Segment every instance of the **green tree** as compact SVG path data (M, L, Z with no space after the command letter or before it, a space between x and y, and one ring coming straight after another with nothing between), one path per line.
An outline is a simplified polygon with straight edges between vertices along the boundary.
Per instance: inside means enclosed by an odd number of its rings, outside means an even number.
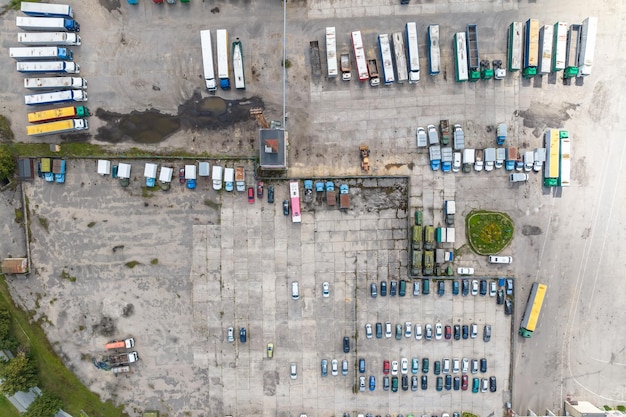
M9 147L5 145L0 145L0 181L12 178L16 169L16 161L14 157L13 153Z
M31 404L23 415L25 417L50 417L56 414L57 411L62 407L63 403L61 399L57 397L53 394L47 392L43 392L43 394L35 399Z
M11 317L10 312L6 309L2 308L4 309L0 309L0 340L4 339L8 337L10 331L11 321Z
M0 387L0 391L8 395L12 395L19 391L24 391L38 384L37 366L24 352L19 352L15 358L3 363L0 367L0 379L4 380Z

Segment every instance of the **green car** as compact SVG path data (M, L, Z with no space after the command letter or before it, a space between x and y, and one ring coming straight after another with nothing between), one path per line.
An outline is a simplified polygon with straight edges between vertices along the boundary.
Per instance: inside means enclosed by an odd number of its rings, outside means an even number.
M429 370L429 359L427 358L423 358L422 363L422 372L425 374L427 374Z
M400 324L396 324L396 329L395 336L396 340L401 340L402 338L403 331L402 330L402 325Z
M473 378L472 383L472 392L474 393L478 393L480 388L480 379L478 378Z
M435 361L434 364L434 373L435 375L439 375L441 370L441 362L439 361Z
M398 390L398 378L397 376L393 376L392 379L392 388L391 386L392 392L397 392Z

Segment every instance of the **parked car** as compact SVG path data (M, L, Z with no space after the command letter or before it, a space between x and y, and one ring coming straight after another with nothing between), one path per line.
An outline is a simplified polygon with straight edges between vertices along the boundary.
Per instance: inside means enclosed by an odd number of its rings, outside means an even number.
M376 338L381 339L382 337L382 323L378 322L376 324Z
M343 349L344 353L349 353L350 351L350 342L349 337L344 337L343 340Z
M496 392L497 389L496 378L495 376L491 376L489 379L489 386L490 392Z
M386 374L384 375L389 374L390 370L390 364L389 360L384 360L383 365L383 373Z
M232 327L228 327L227 332L227 339L229 343L233 343L234 341L234 328Z
M289 216L289 201L287 200L283 200L282 206L283 208L283 212L284 216Z
M469 359L467 358L463 358L462 361L462 373L467 373L469 369Z
M429 295L430 281L428 278L424 278L422 281L422 294L425 295Z
M397 281L391 281L390 284L390 296L396 296L397 292Z
M452 329L450 325L446 325L445 327L444 336L446 340L447 340L451 339L452 331Z
M438 391L442 391L443 389L443 377L439 376L438 376L436 380L436 390Z
M462 294L463 296L467 296L469 293L469 280L467 279L463 279L462 282Z
M490 287L489 293L490 297L492 297L496 296L497 289L497 285L495 281L491 281L489 284L489 289Z
M253 187L248 187L247 196L248 194L248 202L252 204L253 203L254 203L255 198L254 193L254 191Z
M504 289L503 291L502 289L497 291L496 301L498 305L500 305L504 304Z
M512 295L513 293L513 280L511 279L507 279L506 282L506 294L508 295Z
M407 322L409 321L405 322L405 337L407 338L411 338L412 336L412 326L411 322Z
M472 338L476 338L478 334L478 327L476 323L473 323L471 326L470 337Z
M389 376L386 376L386 374L383 378L383 390L385 391L389 391L390 385L390 380Z
M458 377L454 377L453 382L453 389L458 391L459 390L460 390L461 383L460 381L460 377L456 376Z
M406 358L402 358L401 361L401 369L400 369L402 374L407 374L408 372L408 359Z
M268 189L268 203L273 204L274 202L274 188L273 186L269 186Z
M463 390L467 390L468 388L468 376L465 374L461 376L461 389Z
M399 287L398 294L400 297L404 297L406 294L406 281L404 280L400 280L399 283Z
M482 378L482 383L481 392L487 392L489 387L489 383L487 378Z
M411 390L413 391L417 391L418 387L418 377L414 375L414 376L411 377Z
M398 390L398 378L397 376L393 376L392 378L392 382L391 387L392 392L397 392Z
M360 358L359 361L359 373L365 373L365 369L366 365L365 360L364 358Z
M474 273L474 268L470 267L460 267L457 269L457 273L460 275L473 275Z
M479 366L479 362L477 359L473 359L471 362L471 373L474 374L478 373Z
M478 281L476 280L472 280L472 287L471 292L473 296L476 296L478 293Z
M504 306L504 311L506 315L511 315L513 311L512 305L512 301L509 299L505 299Z
M327 282L323 282L322 287L322 294L324 298L330 297L329 296L330 292L329 291L329 283Z
M460 340L461 336L461 326L459 325L454 325L454 340Z
M413 374L417 374L419 369L419 362L418 358L414 357L411 361L411 371Z
M392 329L391 324L390 322L386 322L385 325L385 337L387 338L391 338L392 336Z
M262 181L258 181L257 184L257 196L260 200L261 199L263 198L264 188L264 184Z
M345 375L343 376L348 375L348 369L349 363L348 365L348 360L344 359L342 362L342 374Z
M415 327L415 336L416 340L421 340L422 338L422 328L421 324L416 324Z
M185 182L185 169L184 167L179 169L179 182L180 184L184 184Z
M393 375L397 375L398 373L399 365L398 361L392 361L391 364L391 374Z
M374 391L376 386L375 377L374 375L370 375L369 380L369 389L370 391Z
M448 374L446 375L445 376L445 389L447 390L451 390L452 388L452 376Z
M422 390L427 390L428 386L428 379L426 375L422 375L421 380L421 386Z
M372 325L369 323L368 322L365 326L366 338L371 339L373 335L372 329Z
M414 281L413 284L413 295L415 296L419 296L420 292L420 282L418 281Z
M328 360L326 359L322 359L321 362L321 376L323 377L327 376L328 368Z
M245 327L242 327L240 330L240 341L241 343L245 343L247 340L247 332Z
M363 392L366 390L366 380L364 376L360 376L359 379L359 389L362 393Z
M271 359L272 357L273 359L274 347L273 343L268 343L267 346L266 351L267 349L267 357Z
M291 363L290 366L290 377L295 380L297 377L297 367L296 363Z
M437 340L441 340L442 338L442 327L441 323L436 323L435 328L435 339Z
M442 362L442 371L445 375L446 374L450 372L450 359L448 358L444 358Z
M370 291L372 299L377 297L377 288L376 283L373 283L373 281L370 285Z
M480 389L480 379L478 378L473 378L472 387L472 392L474 393L478 393Z
M440 280L439 282L438 280L438 294L440 297L445 295L445 285L444 281Z
M462 328L462 338L464 339L468 339L469 335L469 326L467 325L463 325Z
M454 295L458 295L459 293L459 284L458 280L453 280L452 283L452 294Z
M381 281L380 284L380 295L382 296L386 296L387 294L387 282L385 281Z
M403 375L402 378L402 389L405 391L409 390L408 389L408 377L407 375Z
M487 281L483 279L483 280L480 281L480 294L481 296L485 296L487 293Z
M460 370L460 359L457 358L453 358L452 363L452 373L458 373Z
M487 371L487 360L486 358L482 358L480 361L480 369L481 373L486 373Z
M432 338L432 325L430 324L426 324L425 327L425 339L427 340L431 340Z
M427 374L429 370L429 359L427 358L423 358L422 361L422 372L425 374Z
M487 324L484 326L483 341L485 342L489 342L491 337L491 325Z
M439 375L441 372L441 361L437 360L434 363L434 373L435 375Z
M396 324L395 332L395 336L396 340L401 340L402 338L402 325L398 323L399 324Z

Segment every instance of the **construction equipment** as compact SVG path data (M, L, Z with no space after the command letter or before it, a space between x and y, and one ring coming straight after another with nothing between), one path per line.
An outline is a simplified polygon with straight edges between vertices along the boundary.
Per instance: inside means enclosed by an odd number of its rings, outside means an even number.
M261 128L268 129L270 128L270 126L263 114L263 108L259 107L255 107L257 108L251 108L250 111L250 116L255 118L261 127Z
M369 157L370 153L369 146L365 145L361 145L359 148L361 161L361 169L366 172L369 172Z
M480 62L481 72L481 79L486 80L493 78L494 72L492 68L491 70L491 64L489 60L483 60Z

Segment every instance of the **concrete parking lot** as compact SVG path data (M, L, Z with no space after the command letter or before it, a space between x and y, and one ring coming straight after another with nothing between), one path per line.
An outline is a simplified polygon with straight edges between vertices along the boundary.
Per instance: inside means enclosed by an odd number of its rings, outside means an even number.
M625 150L622 122L625 59L616 53L626 34L619 24L626 16L623 4L612 0L599 5L577 1L570 3L455 2L404 6L367 1L348 5L319 1L288 3L288 59L287 102L291 177L359 175L358 144L370 145L373 175L404 175L411 180L372 181L369 194L357 194L368 187L355 187L354 209L347 214L321 209L305 213L301 227L293 227L277 206L249 205L243 196L218 195L203 185L193 193L175 185L169 194L142 192L139 161L133 168L135 178L129 190L96 175L94 161L71 162L66 186L45 184L39 180L25 187L32 213L34 275L24 281L10 281L16 299L53 323L46 331L68 365L98 394L124 404L132 415L144 408L158 408L173 415L186 413L192 415L260 413L264 415L337 415L342 412L435 413L470 410L482 415L501 412L507 393L508 360L513 360L513 406L517 411L559 409L564 394L601 403L624 402L621 336L613 330L624 318L618 309L608 309L625 287L618 270L625 260L617 248L623 246L623 183L619 174ZM84 44L75 53L89 84L89 106L123 114L153 108L172 115L202 87L198 30L221 27L242 38L248 83L246 92L218 92L226 100L258 96L265 102L267 118L279 119L282 101L281 80L282 6L273 2L197 2L175 6L91 1L76 7ZM578 22L594 13L601 20L593 75L569 87L553 76L527 82L512 74L500 83L455 84L451 46L442 41L443 73L438 78L422 77L421 84L374 89L359 84L311 80L307 41L318 39L322 46L324 26L337 27L338 51L349 50L349 31L361 28L369 57L377 56L376 34L401 30L406 20L417 20L422 41L428 23L439 23L444 38L477 22L482 53L488 58L505 58L506 28L511 21L536 17L543 23ZM442 223L443 200L457 200L457 262L489 276L516 276L516 307L512 324L491 301L429 296L428 300L370 300L367 282L405 275L407 218L414 207L423 207L425 223ZM544 128L565 127L573 136L573 186L556 193L541 188L540 174L521 186L510 187L503 172L446 175L429 171L426 154L415 149L415 129L445 118L464 124L467 144L479 148L494 142L490 127L501 121L509 122L511 146L538 148ZM352 395L354 368L348 377L319 377L320 358L342 358L341 337L358 332L357 347L379 370L383 359L430 355L457 357L483 354L497 365L498 394L436 393L429 377L429 402L409 393L383 394L378 370L376 393ZM495 336L489 344L363 340L363 324L377 320L379 315L393 322L491 320ZM505 252L516 260L510 267L494 267L463 249L464 232L459 219L474 208L506 211L516 221L516 237ZM210 129L184 128L159 143L140 145L149 150L187 149L222 154L255 154L255 123L249 122ZM141 360L132 376L114 379L79 357L98 352L112 330L117 335L134 334ZM537 280L549 285L540 327L531 340L513 339L513 358L509 358L509 337L503 327L517 328L531 283ZM22 140L26 118L21 77L8 58L0 61L3 113L8 113L18 140ZM226 327L248 327L250 340L244 345L225 343ZM23 239L13 224L3 226L12 238L0 243L4 253L15 254ZM4 47L15 46L14 12L0 22ZM304 283L300 302L290 301L288 285L295 275ZM11 219L20 203L13 200L2 203L4 216ZM331 281L332 299L322 300L319 294L322 282ZM298 380L289 381L288 362L298 362ZM273 340L277 357L265 360L265 345ZM379 191L399 182L399 198ZM91 117L92 134L109 122ZM130 140L114 145L119 151L138 144ZM288 191L277 184L277 204ZM599 338L605 341L599 349L589 347ZM123 264L132 261L141 262L131 270ZM60 278L63 270L77 281ZM359 353L350 352L351 366ZM38 218L48 220L47 232Z

